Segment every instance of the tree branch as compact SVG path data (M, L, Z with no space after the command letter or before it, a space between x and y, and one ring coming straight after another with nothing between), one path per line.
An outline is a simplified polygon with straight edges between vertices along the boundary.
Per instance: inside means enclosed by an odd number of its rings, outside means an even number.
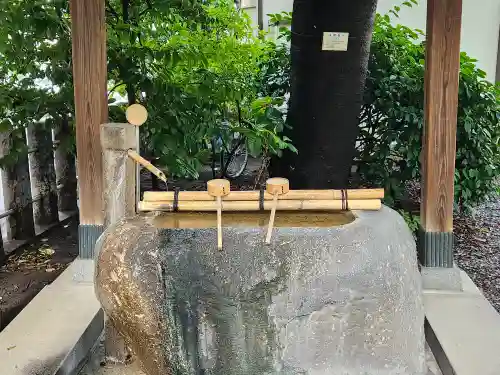
M238 122L241 127L242 125L242 121L241 110L240 103L237 99L236 101L238 117Z
M139 18L141 17L149 11L153 9L153 7L151 1L152 0L146 0L147 6L144 10L139 13Z
M106 10L110 13L117 19L119 19L119 15L118 14L109 2L110 1L106 1L105 6L106 4Z
M122 4L123 20L124 23L129 23L129 4L130 4L129 0L122 0Z
M124 82L120 82L122 83L117 84L110 90L108 94L108 99L112 93L119 87L127 84Z

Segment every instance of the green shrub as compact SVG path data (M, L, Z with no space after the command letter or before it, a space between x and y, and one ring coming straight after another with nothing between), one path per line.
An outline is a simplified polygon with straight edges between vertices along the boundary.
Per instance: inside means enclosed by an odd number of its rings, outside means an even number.
M414 234L415 235L417 235L421 223L420 220L420 216L404 210L405 209L399 209L398 211L399 213L403 218L407 224L409 228Z
M292 16L291 12L283 12L276 14L269 14L269 22L271 26L278 28L278 35L276 41L271 39L267 39L267 49L259 65L260 72L259 76L260 92L262 96L279 97L284 97L290 90L290 84L291 64L289 44L291 40L291 30L286 26L291 24Z
M260 83L262 62L276 50L270 44L255 36L250 20L246 13L235 8L233 0L169 0L131 1L108 0L106 4L108 74L110 94L110 121L125 121L124 110L128 104L139 102L145 105L149 113L148 121L141 129L141 150L149 157L158 157L161 165L167 167L171 174L196 177L201 164L207 161L208 151L205 142L215 135L231 133L226 128L243 128L253 154L262 152L279 153L282 148L291 147L290 141L280 138L279 129L283 128L283 118L278 118L274 110L280 99L260 97ZM71 26L68 0L45 1L8 1L0 12L0 131L17 130L22 136L25 126L36 124L44 117L46 126L56 125L66 121L74 128L74 114L71 50ZM21 145L0 162L7 162L28 151Z
M197 1L200 10L195 17L185 15L183 11L170 8L167 14L153 7L150 12L151 18L142 17L135 32L141 38L113 38L109 43L110 49L126 56L133 56L133 60L126 64L127 69L120 69L119 63L113 71L117 82L122 81L127 84L127 89L134 86L134 93L148 109L150 115L146 124L141 128L144 148L148 154L159 158L158 164L166 165L172 175L195 177L203 164L208 162L209 152L206 146L214 136L229 137L235 130L245 135L251 153L258 156L263 150L278 155L283 148L292 147L289 141L280 137L283 119L276 116L276 101L259 97L260 64L270 51L268 43L255 36L249 17L243 12L236 9L232 0ZM126 29L126 35L134 35L134 31Z
M425 33L420 30L392 24L389 14L397 18L401 7L395 7L385 15L378 14L375 21L368 76L360 119L360 133L357 143L357 164L362 183L371 186L384 186L386 190L386 203L392 205L403 196L406 182L420 179L422 138L424 111L424 85ZM457 150L455 180L455 203L462 208L467 208L483 200L495 190L495 180L500 174L500 161L499 88L485 80L485 73L475 66L475 60L462 51L460 58L460 77L457 134ZM280 70L276 66L289 66L290 55L288 49L278 43L274 61L267 62L271 73L265 80L270 83L265 86L269 94L287 92L290 87L289 68ZM271 14L271 21L277 26L290 21L291 13ZM290 34L286 28L280 27L281 39L289 40ZM418 1L412 0L402 4L410 7Z
M369 68L369 77L366 84L364 103L360 118L360 135L357 147L359 152L357 160L362 180L369 184L385 186L389 205L402 197L405 181L420 179L420 156L421 152L424 111L424 70L425 44L419 40L424 36L422 31L413 29L400 25L393 26L388 15L377 15L374 29ZM461 208L467 208L481 201L489 194L495 190L495 178L500 175L499 158L500 153L499 96L499 88L485 80L485 73L475 66L476 61L462 52L460 58L460 75L455 184L455 201Z

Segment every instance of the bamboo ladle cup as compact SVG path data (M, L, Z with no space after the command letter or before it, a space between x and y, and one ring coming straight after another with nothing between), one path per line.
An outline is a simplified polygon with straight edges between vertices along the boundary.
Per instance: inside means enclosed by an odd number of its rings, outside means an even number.
M140 126L144 124L146 121L148 117L148 113L145 107L139 104L134 104L130 106L129 106L126 111L126 118L129 123L136 126Z
M216 179L208 181L207 186L208 193L212 196L216 198L217 202L217 245L219 250L222 250L223 246L222 235L222 197L227 195L230 191L230 184L228 180L220 179Z
M270 218L268 229L265 241L266 245L271 243L271 238L274 225L275 218L278 201L278 197L289 192L289 181L284 178L272 178L267 180L266 185L266 189L267 193L273 195L273 200Z

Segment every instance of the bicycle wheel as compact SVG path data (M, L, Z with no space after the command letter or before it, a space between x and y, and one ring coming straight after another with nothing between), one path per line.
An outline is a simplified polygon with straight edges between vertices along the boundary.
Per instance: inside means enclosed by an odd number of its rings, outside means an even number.
M248 150L245 142L240 145L236 149L232 156L228 153L225 152L224 158L226 163L229 163L225 173L225 177L232 179L239 177L243 173L247 166L248 162Z

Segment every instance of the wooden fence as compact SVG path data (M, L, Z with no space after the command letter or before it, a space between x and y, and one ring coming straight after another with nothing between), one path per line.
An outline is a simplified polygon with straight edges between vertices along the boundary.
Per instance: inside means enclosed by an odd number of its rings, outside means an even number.
M42 126L35 126L10 132L0 133L0 158L9 155L19 155L16 160L12 161L2 168L0 184L3 190L4 212L0 212L0 218L4 223L3 227L6 231L0 239L0 265L7 254L26 243L37 235L77 212L77 182L75 158L68 150L67 145L70 140L70 130L67 123L55 129L46 129ZM21 144L28 146L28 152L20 153L15 150Z

